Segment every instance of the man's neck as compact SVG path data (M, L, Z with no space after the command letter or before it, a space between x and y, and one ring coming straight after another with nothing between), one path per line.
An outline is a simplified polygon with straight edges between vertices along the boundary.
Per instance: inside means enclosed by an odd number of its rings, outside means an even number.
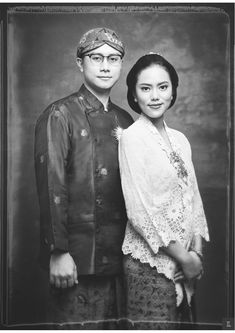
M107 90L103 90L99 92L100 91L95 91L90 87L89 87L85 84L84 84L89 91L103 104L105 110L107 110L108 102L110 97L110 93L111 89Z

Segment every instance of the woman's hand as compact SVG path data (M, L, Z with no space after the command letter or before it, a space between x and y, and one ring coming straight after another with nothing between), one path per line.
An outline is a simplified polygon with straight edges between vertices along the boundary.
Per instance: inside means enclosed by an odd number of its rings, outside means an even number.
M185 276L182 270L181 269L177 271L174 276L174 282L180 282L184 280L185 280Z
M203 271L202 268L202 264L201 260L197 254L193 251L189 251L182 246L178 241L173 241L166 247L162 247L161 249L175 260L180 268L176 272L174 277L174 281L187 280L197 278L198 280L201 276Z
M203 270L202 263L200 259L196 253L192 251L188 251L188 256L186 256L186 260L184 260L181 264L181 268L182 266L183 273L186 279L190 279L197 278L201 275Z

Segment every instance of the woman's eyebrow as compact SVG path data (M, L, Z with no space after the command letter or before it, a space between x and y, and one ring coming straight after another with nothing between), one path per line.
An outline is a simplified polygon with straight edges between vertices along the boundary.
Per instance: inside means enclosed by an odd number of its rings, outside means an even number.
M168 81L164 81L157 83L157 85L167 84L170 82ZM151 86L153 84L151 83L146 83L142 82L138 84L143 85Z

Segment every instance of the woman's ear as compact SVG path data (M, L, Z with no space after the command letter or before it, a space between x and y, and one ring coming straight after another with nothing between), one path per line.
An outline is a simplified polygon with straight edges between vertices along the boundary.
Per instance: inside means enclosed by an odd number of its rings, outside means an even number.
M76 58L76 62L78 67L81 72L83 72L83 62L82 58Z
M133 94L133 98L135 103L137 103L137 100L135 92L131 93Z

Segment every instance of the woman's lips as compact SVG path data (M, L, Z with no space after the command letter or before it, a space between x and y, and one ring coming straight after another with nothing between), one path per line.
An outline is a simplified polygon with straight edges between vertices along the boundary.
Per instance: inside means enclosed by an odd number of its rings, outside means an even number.
M163 103L159 103L157 104L150 104L148 105L150 108L157 109L161 107Z

